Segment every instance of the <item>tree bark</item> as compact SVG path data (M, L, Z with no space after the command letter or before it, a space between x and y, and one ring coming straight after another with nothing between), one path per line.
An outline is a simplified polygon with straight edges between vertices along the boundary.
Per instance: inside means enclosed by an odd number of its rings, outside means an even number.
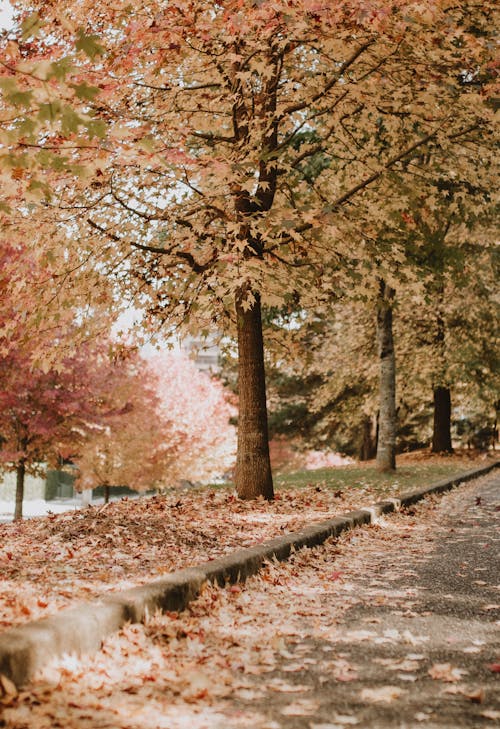
M15 502L14 521L21 520L23 517L23 508L24 488L26 468L26 464L24 458L17 464L16 475L16 487Z
M362 439L359 454L359 461L368 461L375 457L376 453L376 432L374 435L373 419L368 416L365 416L362 424Z
M395 292L381 280L380 285L380 292L377 305L377 338L379 362L379 427L376 458L376 464L379 471L393 471L396 467L396 397L395 374L395 357L392 326L393 301Z
M109 503L110 497L110 485L108 484L104 484L104 503Z
M236 300L236 314L238 338L238 385L239 403L237 456L235 482L238 496L243 499L251 499L262 496L270 501L274 496L269 452L263 340L260 295L254 291L255 302L250 309L245 310L243 303L249 290L245 288L238 293Z
M497 400L494 405L495 413L493 428L492 437L492 448L494 452L496 449L496 445L499 439L498 419L498 415L500 411L500 400Z
M434 453L451 453L453 450L451 440L451 395L449 387L438 386L434 388L433 396L434 398L434 412L433 427L432 446L431 451Z

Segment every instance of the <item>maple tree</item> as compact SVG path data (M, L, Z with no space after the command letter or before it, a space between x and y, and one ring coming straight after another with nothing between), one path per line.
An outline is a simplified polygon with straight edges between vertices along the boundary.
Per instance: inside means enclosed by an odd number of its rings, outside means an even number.
M122 407L110 398L109 385L115 369L110 359L111 341L103 335L99 338L78 320L82 313L71 308L61 313L59 326L43 320L45 295L33 305L33 295L42 290L46 281L53 281L50 267L43 268L38 257L30 254L14 235L11 243L3 242L0 251L0 287L2 291L0 306L0 330L2 335L0 353L0 470L16 471L15 519L21 519L25 473L41 473L49 466L59 466L61 461L76 454L87 432L102 423L103 417L119 411ZM115 344L115 352L126 351ZM87 339L76 347L73 342Z
M105 419L101 426L89 432L74 461L80 472L77 484L80 488L104 487L107 502L111 486L126 486L135 490L172 487L184 482L208 481L223 476L234 465L234 427L229 423L234 410L222 385L207 374L199 371L194 362L181 352L166 351L146 359L139 357L127 364L128 372L121 370L115 373L114 383L108 383L108 391L113 401L124 404L124 409Z
M94 425L112 405L106 397L106 383L109 373L106 363L107 353L81 347L76 353L62 358L58 368L42 369L32 365L30 353L16 343L9 352L1 356L0 395L0 435L1 439L0 460L2 470L14 470L16 474L15 520L22 518L22 507L25 474L43 472L47 465L58 466L61 459L68 459L76 452L86 430ZM55 337L50 344L57 346Z
M157 457L162 435L161 421L158 415L158 398L150 381L144 374L144 361L135 353L128 356L124 362L115 362L110 365L106 382L106 395L108 402L113 403L113 409L107 416L86 429L84 436L72 455L72 462L77 469L76 488L81 489L104 488L105 502L109 500L110 488L114 486L126 486L140 491L153 488L163 474L165 464Z
M459 436L468 427L494 428L498 365L498 300L494 293L497 267L495 250L487 242L491 233L480 218L488 211L482 208L479 222L473 220L478 212L477 206L468 201L469 223L464 226L463 214L456 215L446 245L445 285L438 304L435 294L437 267L432 252L436 247L436 242L412 222L413 231L405 224L397 233L393 252L398 252L397 237L405 244L404 256L393 271L389 269L389 257L384 260L392 285L399 289L393 314L398 367L398 389L396 403L398 414L397 451L424 446L432 441L433 385L437 378L446 377L454 392L455 404L454 424ZM344 294L332 310L327 307L301 315L280 339L275 325L269 336L271 361L268 366L272 431L297 440L304 446L331 447L366 458L374 456L373 445L376 440L377 402L377 360L373 333L377 293L376 278L371 286L367 280L364 296L352 301ZM445 203L433 214L420 202L420 214L437 223L445 219ZM439 309L441 326L446 332L445 346L436 347L437 315Z
M235 406L233 398L216 377L199 370L195 362L182 352L171 352L167 351L151 358L148 368L156 380L156 389L160 402L160 414L167 426L163 432L164 447L172 450L173 455L170 475L166 480L167 484L183 481L206 482L226 474L234 468L235 448L235 430L231 422L235 414Z
M445 151L487 131L492 112L487 103L489 82L483 83L479 92L463 83L464 73L478 78L490 64L491 3L403 3L345 3L275 2L230 2L209 7L197 2L149 3L136 14L134 3L97 9L92 2L18 2L23 8L38 9L49 30L36 46L52 58L62 55L80 22L88 37L99 36L93 47L99 62L81 59L67 79L101 91L81 106L110 127L106 140L78 152L78 158L94 176L65 188L60 174L54 200L66 209L66 221L78 222L79 252L83 258L101 255L101 264L116 275L147 309L152 322L167 320L174 325L189 319L199 330L215 325L236 333L239 345L239 439L236 480L240 497L273 496L268 453L261 306L301 297L305 305L318 280L308 264L323 265L349 252L356 237L367 190L371 190L370 213L376 221L384 189L381 183L421 149ZM319 174L309 175L308 162L320 152L329 160ZM299 133L310 128L314 134L297 148L293 143Z
M414 384L415 391L423 401L428 400L430 391L435 401L440 396L447 407L444 412L434 405L434 426L432 430L432 447L435 452L451 450L451 409L454 404L456 427L460 428L460 421L472 419L471 426L478 427L494 429L496 393L498 389L498 319L499 303L495 293L495 281L497 277L496 252L481 242L477 243L472 232L468 245L454 246L452 236L445 241L441 254L445 258L438 283L434 274L424 280L421 295L412 294L400 309L402 324L400 331L402 366Z
M334 304L302 313L283 326L284 331L279 331L276 321L268 335L268 371L271 434L287 438L296 443L300 451L307 449L332 449L358 457L363 456L365 421L370 420L377 407L374 394L376 378L372 306L359 301L353 301L346 293ZM373 457L372 448L368 448L369 457Z
M379 384L379 404L378 433L376 457L378 468L382 471L390 471L395 469L396 465L396 366L392 322L394 290L381 279L380 284L380 292L377 302L377 350L380 363Z
M110 358L113 349L118 362L127 354L127 348L111 342L102 332L103 322L95 305L93 311L93 330L86 325L83 311L68 307L59 314L58 322L44 319L45 307L50 299L57 301L58 279L46 258L30 249L21 239L25 228L14 230L14 219L10 218L3 231L12 233L0 248L0 287L3 295L0 304L0 471L16 471L15 519L22 518L25 473L39 474L76 454L87 432L101 424L104 418L122 410L123 406L110 397L110 382L117 369Z
M0 177L2 184L2 198L0 202L0 213L15 214L19 205L48 198L59 174L66 173L81 175L85 172L73 153L81 147L95 147L95 140L103 136L104 126L101 120L94 118L90 110L76 110L76 102L92 99L98 91L83 83L72 83L71 74L83 54L93 58L97 48L95 39L86 35L82 29L76 31L64 54L59 53L54 44L51 51L37 45L36 39L41 29L41 22L37 13L19 13L14 7L15 15L11 30L0 30ZM54 126L58 126L58 134L53 134ZM3 215L2 224L8 220Z

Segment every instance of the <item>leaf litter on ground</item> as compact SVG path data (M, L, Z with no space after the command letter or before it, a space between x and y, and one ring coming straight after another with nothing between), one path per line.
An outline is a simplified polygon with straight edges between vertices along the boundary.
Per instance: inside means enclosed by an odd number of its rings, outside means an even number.
M140 499L126 499L103 506L91 506L85 509L0 525L0 629L45 616L82 599L87 599L104 592L122 590L151 581L177 569L217 558L239 548L253 545L311 523L334 517L380 497L379 490L366 488L343 493L341 500L331 489L320 489L313 484L307 487L278 493L274 501L241 501L226 491L186 491ZM340 579L342 574L333 572L330 579Z
M292 717L305 717L311 727L347 727L361 721L352 712L327 714L312 689L326 680L353 687L366 703L399 704L409 695L406 684L393 672L420 668L418 680L435 686L441 702L460 694L471 705L485 700L481 688L445 683L455 693L440 693L449 668L433 681L428 673L437 671L425 634L391 631L391 640L399 639L405 657L379 663L381 672L379 686L362 687L364 669L345 653L345 630L340 622L348 609L381 596L383 585L370 577L384 571L384 576L404 575L409 558L416 564L429 558L441 528L443 512L436 500L429 499L418 507L418 520L398 513L385 524L355 529L319 548L297 551L286 564L271 563L237 590L206 585L200 596L184 612L150 616L145 625L128 625L104 642L103 650L94 656L68 656L46 667L28 690L15 692L5 687L1 700L8 729L58 729L135 729L139 726L157 729L282 729ZM416 599L415 588L393 589L388 582L383 606L404 615L407 601ZM486 704L480 715L491 720L496 710ZM417 721L426 721L432 712L422 706ZM331 580L332 566L343 574L342 580ZM458 498L454 493L445 496L448 505ZM367 643L364 634L357 636L361 646ZM276 707L272 717L267 713L270 706ZM404 537L411 530L410 542Z

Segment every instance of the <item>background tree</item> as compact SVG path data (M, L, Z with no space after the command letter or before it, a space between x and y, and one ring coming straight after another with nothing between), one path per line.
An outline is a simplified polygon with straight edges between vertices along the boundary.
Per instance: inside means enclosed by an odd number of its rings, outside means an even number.
M163 481L168 485L179 481L204 482L222 476L234 468L236 444L234 425L230 424L236 413L234 399L217 378L199 370L194 361L181 352L165 352L151 359L149 370L156 380L157 393L160 400L160 415L166 425L163 431L164 447L172 463Z
M65 189L60 179L58 193L60 206L73 209L64 223L80 232L78 250L84 260L100 253L118 278L130 285L155 322L162 318L175 325L188 317L201 329L216 323L237 334L239 345L239 442L236 479L240 497L273 496L268 451L260 304L273 305L300 295L306 300L315 279L305 275L304 262L317 264L350 250L356 237L339 235L340 223L347 219L353 227L366 191L372 189L419 148L438 143L443 150L488 124L491 112L478 98L464 100L459 78L465 67L481 70L491 59L487 36L493 5L433 3L372 4L369 11L362 2L311 5L307 2L232 2L211 6L179 0L173 3L150 2L137 13L133 2L122 8L97 8L91 2L18 3L23 6L40 7L51 31L38 47L55 58L64 53L76 23L83 22L88 37L97 32L106 52L96 65L81 62L73 72L75 82L101 88L101 95L84 103L111 128L106 142L78 154L83 164L95 171L92 179ZM313 181L303 163L320 151L336 160ZM315 140L297 150L291 142L305 127L314 130ZM376 220L381 208L381 190L375 206L368 208ZM73 19L61 27L61 13Z
M15 471L17 475L14 519L21 519L25 473L41 473L48 466L57 467L62 459L68 459L78 452L79 447L88 431L102 424L104 418L116 411L116 404L109 398L108 383L110 372L108 346L79 347L78 352L60 359L58 368L53 367L42 369L32 364L31 354L16 343L9 352L0 358L0 462L2 470ZM49 344L57 348L57 332Z
M126 363L127 371L118 371L109 386L110 395L115 402L123 404L120 411L109 416L96 427L89 431L74 461L80 472L77 484L82 488L94 488L103 485L107 498L111 486L125 486L137 490L171 487L183 482L206 482L224 475L234 467L235 447L235 432L230 420L234 413L234 406L220 382L198 369L192 360L182 353L166 351L149 359L137 358Z

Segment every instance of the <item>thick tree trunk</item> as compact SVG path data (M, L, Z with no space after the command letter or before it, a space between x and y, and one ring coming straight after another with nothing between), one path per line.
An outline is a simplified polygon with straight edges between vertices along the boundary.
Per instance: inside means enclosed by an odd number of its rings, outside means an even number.
M235 479L238 496L243 499L252 499L261 496L270 500L274 497L269 451L265 380L263 339L260 296L254 292L256 301L250 309L245 310L243 304L247 290L239 292L236 302L236 312L238 339L238 386L239 402L237 458Z
M23 508L24 488L26 468L25 460L21 460L18 464L16 472L16 485L15 504L14 519L15 521L23 519Z
M449 453L453 452L451 440L451 393L448 387L439 386L434 388L433 397L434 395L434 413L433 426L432 447L431 449L433 453Z
M377 340L380 371L379 376L379 426L376 459L377 468L381 471L393 471L396 467L396 402L395 379L395 357L392 326L392 310L394 291L381 280L380 287L380 294L377 307Z

